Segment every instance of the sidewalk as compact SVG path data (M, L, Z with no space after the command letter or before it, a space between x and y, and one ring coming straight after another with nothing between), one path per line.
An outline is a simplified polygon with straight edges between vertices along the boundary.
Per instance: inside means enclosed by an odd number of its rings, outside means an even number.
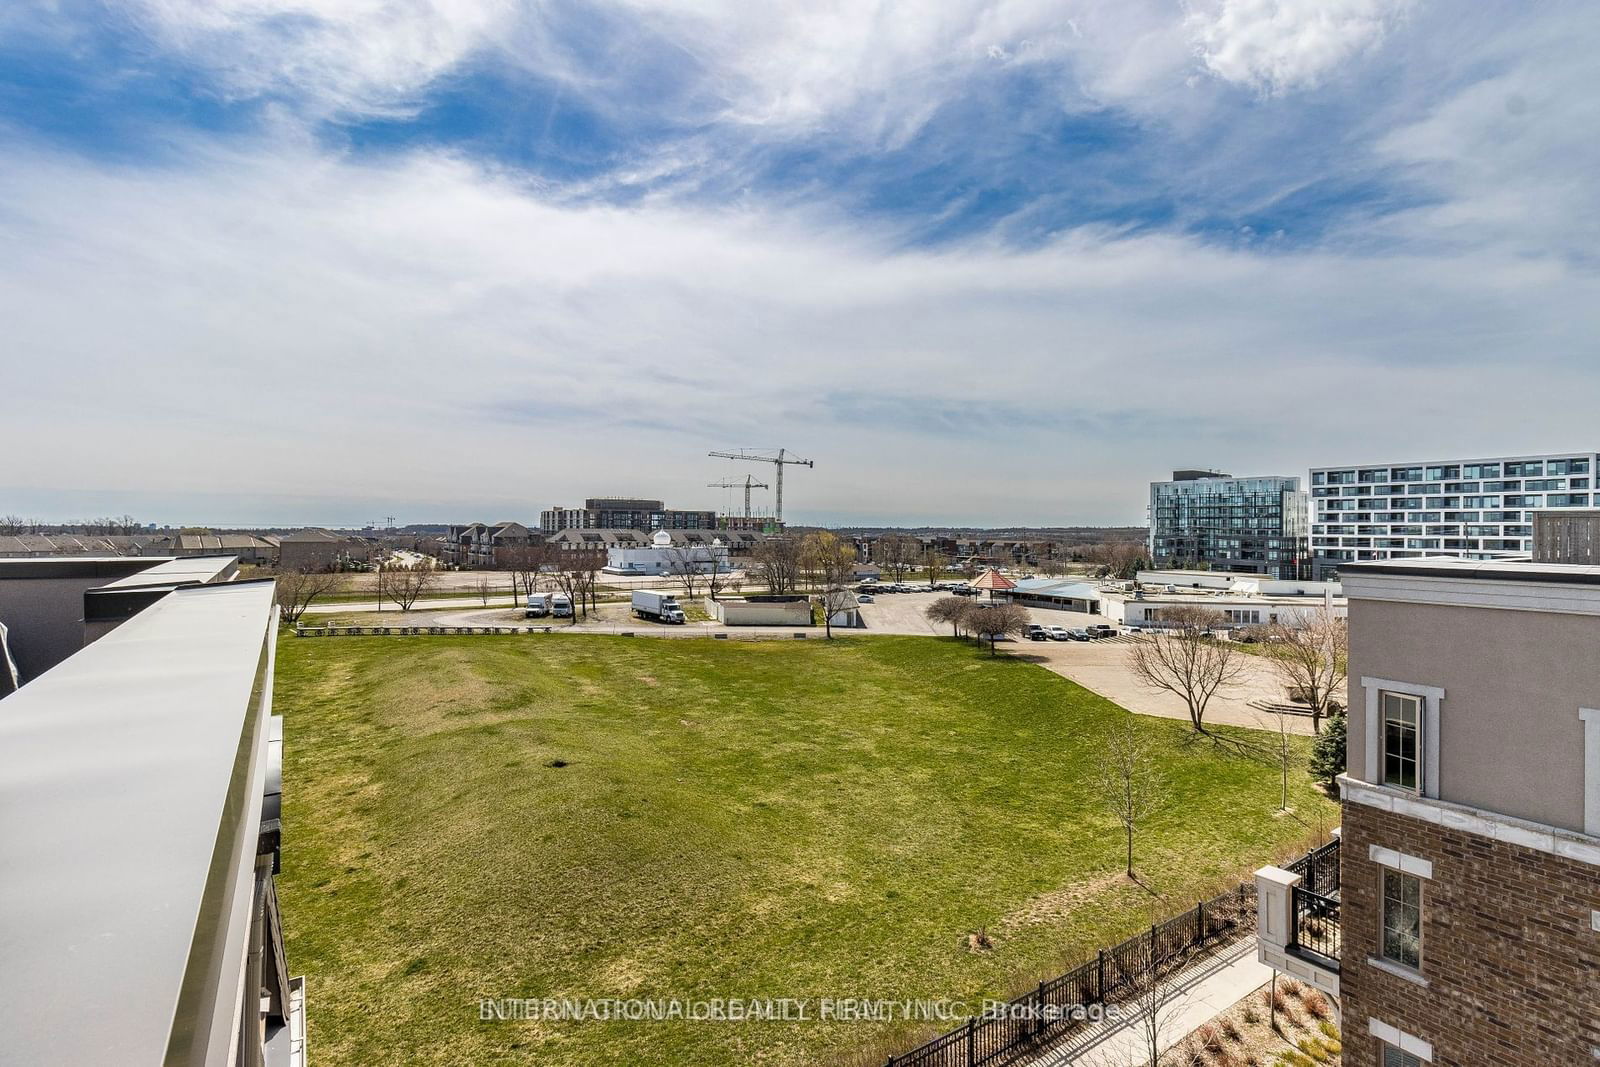
M1272 969L1258 961L1256 940L1252 936L1198 962L1173 977L1174 993L1160 1011L1160 1046L1163 1053L1186 1038L1190 1033L1272 979ZM1106 1023L1065 1038L1026 1063L1033 1067L1141 1067L1148 1063L1147 1038L1143 1017Z

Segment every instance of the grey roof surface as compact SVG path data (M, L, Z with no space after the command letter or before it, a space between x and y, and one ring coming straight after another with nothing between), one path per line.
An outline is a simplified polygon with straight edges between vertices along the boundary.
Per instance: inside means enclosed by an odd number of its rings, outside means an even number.
M1463 579L1558 583L1563 584L1600 584L1600 566L1537 562L1530 559L1504 559L1483 561L1441 556L1343 563L1338 567L1342 576L1379 575L1384 574Z
M36 1064L162 1063L228 797L273 616L273 583L262 581L181 588L0 702L0 1028L5 1062Z
M122 589L172 585L201 584L215 581L226 574L236 563L236 557L231 554L181 557L161 560L154 565L138 572L107 583L98 589Z

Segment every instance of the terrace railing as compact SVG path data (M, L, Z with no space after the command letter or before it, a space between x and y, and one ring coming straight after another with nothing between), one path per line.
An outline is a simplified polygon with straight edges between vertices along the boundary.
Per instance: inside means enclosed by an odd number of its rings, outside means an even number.
M1341 939L1340 918L1340 901L1336 898L1316 893L1297 885L1292 891L1292 913L1290 950L1314 954L1337 970L1340 958Z
M1240 885L1111 948L1101 950L1094 959L1008 1002L1003 1009L980 1016L907 1052L889 1057L885 1067L969 1067L1009 1061L1014 1055L1089 1024L1084 1012L1070 1010L1114 1003L1133 997L1146 977L1166 974L1199 952L1235 941L1255 930L1256 912L1255 882ZM1283 866L1311 883L1338 891L1338 838ZM1334 899L1332 915L1336 934L1338 902Z

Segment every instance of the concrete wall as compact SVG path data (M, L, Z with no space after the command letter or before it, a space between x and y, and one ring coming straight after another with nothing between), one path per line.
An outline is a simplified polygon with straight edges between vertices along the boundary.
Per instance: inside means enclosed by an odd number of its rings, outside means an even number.
M1600 707L1600 617L1474 607L1395 603L1360 599L1350 602L1348 772L1360 781L1375 781L1377 768L1367 766L1367 711L1363 677L1443 688L1437 734L1439 799L1580 832L1584 829L1585 735L1578 709Z
M812 607L808 599L786 601L714 600L706 599L705 604L706 611L720 622L730 626L753 625L812 626Z
M22 568L9 568L18 576L9 576L0 571L0 619L9 629L8 645L24 684L85 647L84 591L149 568L152 562L146 558L132 557L122 560L87 563L35 560L41 570L55 564L55 570L67 572L52 576L24 577Z

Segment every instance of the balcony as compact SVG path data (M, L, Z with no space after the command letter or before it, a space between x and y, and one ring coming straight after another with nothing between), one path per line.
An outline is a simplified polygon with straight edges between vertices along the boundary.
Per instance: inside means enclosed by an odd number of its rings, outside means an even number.
M1267 965L1290 974L1337 998L1339 992L1341 941L1339 882L1339 840L1334 841L1281 868L1267 867L1256 871L1258 903L1258 959Z

